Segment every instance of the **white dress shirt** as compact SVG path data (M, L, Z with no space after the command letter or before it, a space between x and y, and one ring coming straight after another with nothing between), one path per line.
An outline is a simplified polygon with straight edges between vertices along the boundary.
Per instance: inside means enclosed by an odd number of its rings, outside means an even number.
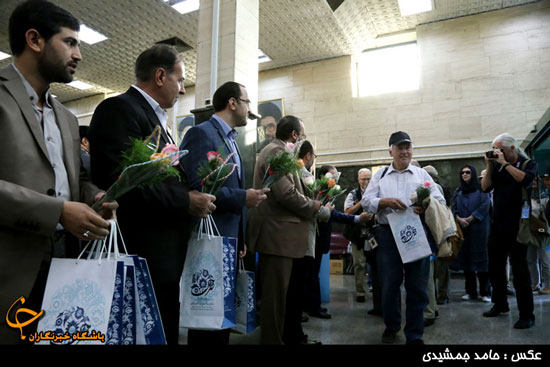
M430 182L432 188L431 192L431 196L445 205L445 199L437 188L431 176L423 169L409 164L407 168L401 172L395 169L392 163L388 168L383 178L381 178L384 168L379 169L373 176L362 198L362 203L363 209L369 212L378 214L378 222L381 224L388 224L387 215L391 213L395 209L387 208L379 211L379 202L381 198L398 198L408 206L412 204L410 197L412 193L416 191L417 187L424 184L426 181Z
M168 116L167 112L163 109L157 101L136 85L132 85L133 88L140 92L150 105L153 110L157 116L165 132L167 133L167 126ZM173 143L173 141L170 142Z

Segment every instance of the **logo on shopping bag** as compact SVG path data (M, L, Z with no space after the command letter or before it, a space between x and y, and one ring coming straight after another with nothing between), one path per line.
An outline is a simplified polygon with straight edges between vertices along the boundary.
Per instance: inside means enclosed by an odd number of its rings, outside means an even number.
M209 273L207 269L202 269L201 271L194 273L192 277L191 294L194 296L203 296L207 295L210 291L214 289L215 285L215 280L214 276Z
M417 235L417 231L415 227L408 224L405 228L400 231L400 236L402 243L407 243L414 239Z

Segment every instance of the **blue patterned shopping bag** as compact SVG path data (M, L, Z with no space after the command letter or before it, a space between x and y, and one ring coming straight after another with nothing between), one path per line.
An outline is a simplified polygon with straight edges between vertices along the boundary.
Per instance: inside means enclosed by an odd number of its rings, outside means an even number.
M118 345L121 343L122 335L122 324L124 301L123 294L124 296L124 284L125 274L123 261L118 261L117 265L113 295L111 308L106 338L106 344L111 345Z
M247 334L255 330L257 326L256 321L256 303L255 280L255 276L254 272L245 270L243 261L240 259L239 271L236 279L235 302L236 326L232 329L240 333Z
M138 332L138 344L157 345L166 345L166 340L161 318L159 309L146 259L135 256L131 256L136 272L136 282L137 300L139 320L137 322Z
M193 329L217 330L235 327L235 285L237 250L237 239L215 235L215 225L211 216L202 220L198 232L192 234L192 238L189 242L181 282L181 295L180 326Z
M136 281L134 265L124 265L125 271L123 298L122 331L122 337L119 344L126 345L133 345L137 344L137 330L136 324L137 314Z

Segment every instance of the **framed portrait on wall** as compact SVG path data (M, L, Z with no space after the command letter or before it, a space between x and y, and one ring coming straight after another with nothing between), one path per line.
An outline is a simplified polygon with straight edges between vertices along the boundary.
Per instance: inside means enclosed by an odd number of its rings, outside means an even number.
M173 137L176 141L176 144L179 146L181 143L185 134L190 128L194 126L195 122L195 119L193 114L188 114L186 115L177 116L176 119L176 128L177 128L175 136Z
M257 152L259 152L275 138L277 121L284 115L284 102L282 98L276 99L258 102L258 114L262 116L261 118L257 120Z

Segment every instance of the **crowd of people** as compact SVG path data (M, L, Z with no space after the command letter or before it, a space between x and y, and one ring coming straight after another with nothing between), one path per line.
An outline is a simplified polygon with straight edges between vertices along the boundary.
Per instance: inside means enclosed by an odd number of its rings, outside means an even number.
M494 306L482 315L493 318L508 311L506 266L509 258L519 309L518 329L534 326L533 290L550 293L548 252L516 242L522 210L522 190L526 188L533 214L548 213L549 174L543 176L544 186L538 181L537 164L523 153L508 133L495 137L481 181L473 165L465 165L460 171L460 185L452 197L438 181L437 170L430 166L422 168L413 163L413 141L405 131L394 132L389 139L390 165L373 173L367 168L357 171L357 186L345 198L344 212L337 211L332 203L316 200L304 182L314 166L316 154L300 118L288 114L269 124L270 138L257 155L251 186L247 185L245 167L236 140L238 127L245 126L252 109L246 86L232 81L222 84L213 95L213 117L189 129L179 147L190 152L177 167L184 180L169 177L156 186L136 188L113 201L103 203L98 213L90 208L120 176L122 152L135 139L145 139L160 125L159 148L174 143L167 127L167 109L173 107L179 95L184 95L185 65L174 47L158 44L140 53L135 64L136 83L123 94L105 100L96 107L88 130L80 134L77 118L51 95L50 83L71 81L81 59L78 37L79 21L67 11L47 1L28 0L17 7L10 18L9 31L14 62L0 72L0 110L4 143L0 147L0 311L4 315L16 299L24 295L29 309L40 310L51 257L72 257L82 240L105 239L109 232L109 219L117 218L129 252L147 259L168 345L179 343L180 281L192 228L199 219L211 215L221 236L237 238L239 258L258 253L258 311L262 344L319 344L305 335L302 325L304 311L310 316L331 319L329 311L321 305L319 278L321 257L329 251L333 222L344 223L353 251L357 303L366 301L365 272L372 278L373 306L369 313L382 316L386 327L381 342L394 343L401 326L401 284L407 293L404 333L408 344L421 344L425 326L432 325L438 313L437 305L448 301L449 265L437 258L438 247L424 218L427 207L411 201L413 190L427 182L438 189L431 191L430 199L450 208L465 237L454 266L465 273L465 300L480 298ZM390 227L390 215L409 208L420 217L432 254L410 262L403 262ZM207 153L221 149L237 167L214 196L203 192L197 168L207 159ZM284 175L267 189L262 183L271 157L286 149L292 143L304 165L300 172ZM188 345L229 344L230 330L188 330ZM0 344L20 343L20 330L8 327L3 316L0 321ZM338 173L335 166L325 165L316 170L317 177ZM32 324L25 326L27 334L37 327ZM80 135L86 138L79 147Z

